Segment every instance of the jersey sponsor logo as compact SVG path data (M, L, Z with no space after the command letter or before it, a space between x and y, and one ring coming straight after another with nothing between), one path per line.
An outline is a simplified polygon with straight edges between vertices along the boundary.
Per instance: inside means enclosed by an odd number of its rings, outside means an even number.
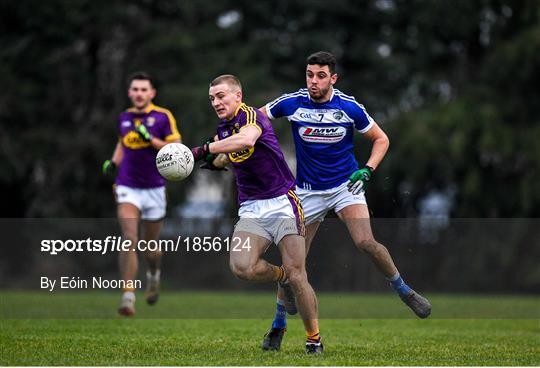
M125 147L132 149L142 149L150 147L151 145L150 143L143 140L139 135L139 134L133 131L129 131L122 139L122 141Z
M345 137L346 133L346 128L338 126L332 127L316 127L304 126L299 128L299 134L302 139L307 142L324 143L336 143L340 141Z
M228 154L230 160L233 162L237 163L242 162L246 160L252 155L254 151L254 147L250 147L240 151Z

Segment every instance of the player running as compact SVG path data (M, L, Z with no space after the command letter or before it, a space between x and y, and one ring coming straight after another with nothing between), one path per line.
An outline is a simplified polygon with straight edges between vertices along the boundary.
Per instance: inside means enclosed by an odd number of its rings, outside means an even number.
M280 97L262 107L261 111L271 119L286 117L290 121L295 144L297 162L296 191L302 202L306 223L306 254L321 222L329 210L334 210L339 218L345 223L356 247L367 253L379 270L383 273L405 304L409 306L418 317L425 318L431 314L431 306L428 300L417 293L406 284L400 275L386 247L374 240L369 219L369 213L364 191L373 173L381 162L389 146L389 141L385 133L369 115L363 105L359 104L354 98L343 93L333 87L337 80L335 56L327 52L317 52L307 57L306 78L307 88ZM286 327L286 311L290 314L296 314L295 301L284 293L283 288L278 288L277 307L275 318L263 341L263 350L279 350ZM359 167L354 155L353 139L354 129L363 134L372 144L371 154L365 165Z
M136 279L138 270L138 256L134 250L139 239L139 224L142 229L142 236L146 241L158 239L166 211L165 181L159 174L155 164L155 160L158 150L170 142L180 142L181 137L178 131L175 119L169 110L156 106L151 102L157 94L151 78L147 73L139 72L130 77L128 94L133 106L119 115L118 124L119 139L111 159L104 162L102 170L105 175L113 175L118 167L114 190L117 206L117 214L121 228L123 238L131 241L133 249L119 254L120 276L127 281ZM151 305L156 303L159 295L161 251L146 251L144 255L148 263L146 301ZM124 316L133 316L135 312L135 289L124 289L118 313Z
M259 282L278 282L295 294L306 331L306 353L317 354L323 351L317 319L317 302L315 294L307 279L305 268L305 252L303 211L299 200L293 189L294 185L294 178L286 163L271 124L267 117L258 110L243 103L241 84L237 77L230 75L222 75L211 82L209 90L210 101L217 115L221 120L217 128L217 134L213 141L192 149L195 160L206 160L209 166L217 153L227 153L234 169L238 191L239 213L240 218L234 228L233 242L244 245L239 251L230 251L230 267L234 275L241 279ZM284 266L279 267L269 263L260 257L273 242L278 245Z

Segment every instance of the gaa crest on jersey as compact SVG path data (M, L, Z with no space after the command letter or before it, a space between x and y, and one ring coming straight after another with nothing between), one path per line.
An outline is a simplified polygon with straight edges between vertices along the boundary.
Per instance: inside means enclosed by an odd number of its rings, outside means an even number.
M339 120L341 120L343 117L343 112L341 111L337 111L333 113L333 115L334 119Z
M246 148L242 150L237 152L229 153L228 156L231 161L232 162L237 163L242 162L248 159L252 155L254 151L254 147L249 147L251 148Z
M147 118L146 123L148 127L152 127L155 123L155 121L156 121L154 117L151 116Z
M321 143L336 143L341 141L345 137L346 133L346 127L337 126L321 127L303 126L298 129L299 136L306 142Z

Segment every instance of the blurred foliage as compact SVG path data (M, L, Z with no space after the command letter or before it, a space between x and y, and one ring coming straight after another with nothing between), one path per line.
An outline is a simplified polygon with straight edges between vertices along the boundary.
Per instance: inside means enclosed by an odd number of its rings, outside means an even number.
M100 176L100 163L111 155L115 141L116 115L128 106L126 78L132 72L143 68L158 77L157 103L174 111L187 145L197 144L213 130L217 119L207 103L207 83L220 73L236 73L243 82L246 102L257 107L285 92L304 87L304 58L311 52L324 49L334 52L340 61L338 88L358 99L391 136L391 148L369 191L370 203L375 216L416 216L419 201L432 190L455 190L454 217L536 217L540 215L540 194L537 189L540 170L539 78L540 50L539 2L528 0L487 0L439 2L420 0L335 0L330 3L321 0L219 1L112 0L107 2L55 0L45 1L0 1L0 75L5 91L0 97L0 186L4 195L3 217L94 217L114 215L110 183ZM276 122L275 126L284 145L292 144L286 122ZM182 200L191 180L171 188L174 203ZM362 144L360 160L365 160L366 147Z

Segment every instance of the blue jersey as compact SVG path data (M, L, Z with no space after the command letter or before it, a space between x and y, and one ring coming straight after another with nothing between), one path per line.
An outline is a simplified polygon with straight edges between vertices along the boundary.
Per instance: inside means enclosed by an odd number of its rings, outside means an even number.
M363 106L353 98L334 88L329 102L317 103L311 100L307 89L301 89L297 92L283 95L265 106L270 119L285 117L290 121L295 144L297 163L296 185L307 190L324 190L336 187L347 181L350 175L359 168L353 152L353 134L355 129L362 133L367 132L375 123Z

